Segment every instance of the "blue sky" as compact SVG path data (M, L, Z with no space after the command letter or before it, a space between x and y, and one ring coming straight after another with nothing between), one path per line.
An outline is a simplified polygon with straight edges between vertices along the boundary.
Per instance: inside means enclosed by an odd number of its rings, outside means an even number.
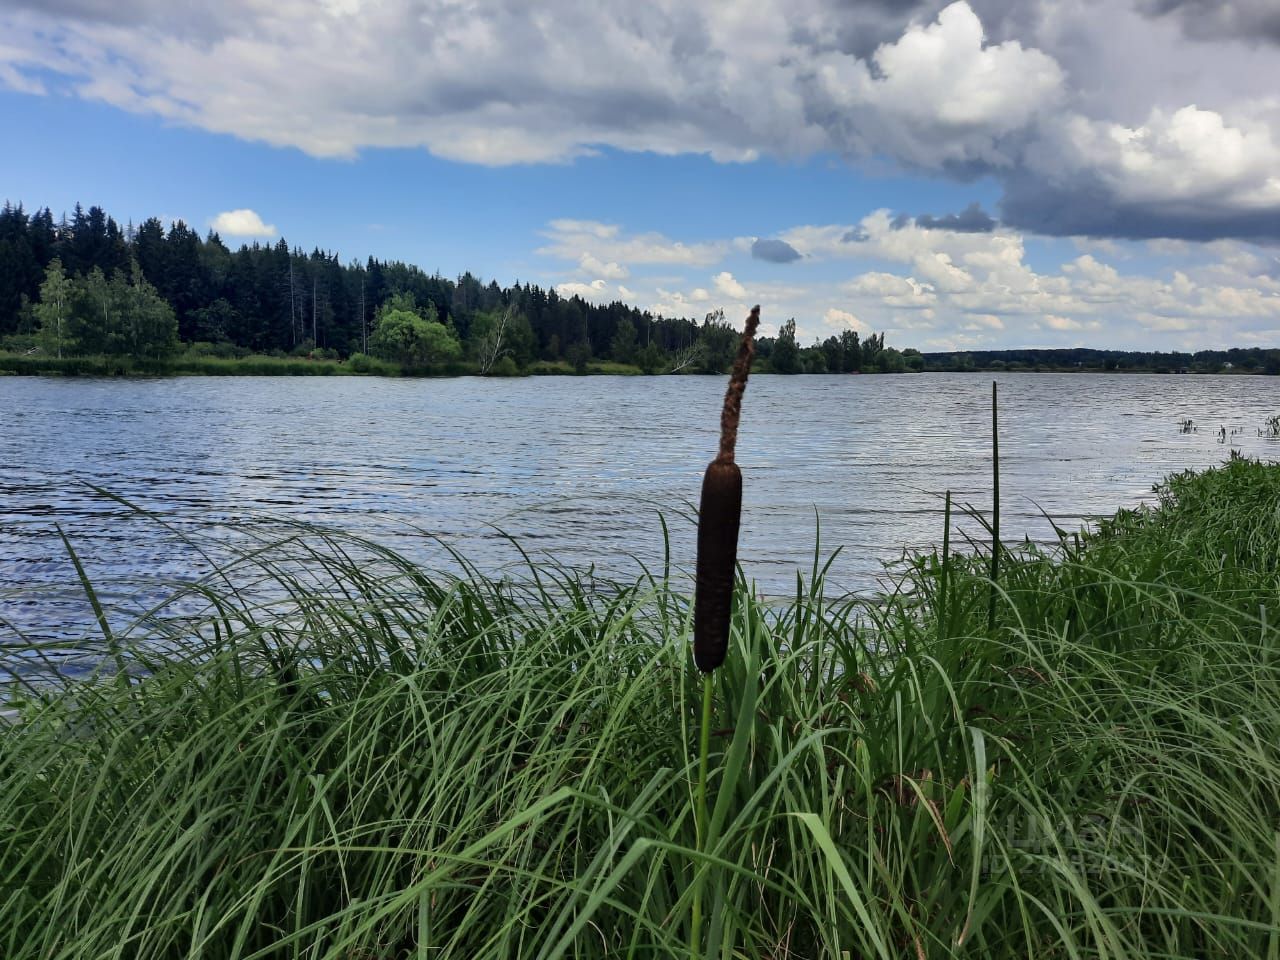
M665 314L737 313L760 301L768 330L792 315L806 340L850 327L923 349L1089 345L1159 349L1280 343L1280 101L1271 90L1280 71L1280 18L1270 0L1229 4L1099 0L842 3L837 0L764 0L749 7L658 2L637 11L619 2L437 4L236 0L196 13L154 0L6 0L0 4L0 114L23 143L0 154L4 197L32 208L99 204L119 219L180 218L203 230L217 225L227 242L275 241L412 262L450 276L468 270L503 283L524 279L599 300L619 299Z

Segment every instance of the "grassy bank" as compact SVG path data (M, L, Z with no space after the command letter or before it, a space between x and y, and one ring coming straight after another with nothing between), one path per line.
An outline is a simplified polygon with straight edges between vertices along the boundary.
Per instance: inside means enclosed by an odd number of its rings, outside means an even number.
M112 356L97 356L57 357L0 353L0 372L17 375L86 376L104 377L137 376L316 376L378 374L383 375L399 375L398 366L373 361L366 369L332 360L312 360L301 357L278 357L253 355L237 358L181 355L171 359L146 359Z
M109 377L204 376L450 376L479 375L479 368L475 363L460 361L433 368L406 368L399 364L360 355L346 361L290 356L249 355L241 357L221 357L187 353L164 359L144 359L115 356L95 356L57 357L0 352L0 374ZM576 375L580 372L566 362L535 361L525 370L500 375ZM594 360L587 364L581 374L638 375L644 372L637 366Z
M661 575L609 587L544 568L532 584L435 577L372 544L289 529L207 583L208 613L112 633L109 647L133 671L26 693L20 719L0 733L0 954L7 958L295 957L318 958L687 956L692 885L702 871L709 957L1272 957L1280 954L1280 655L1274 625L1280 577L1280 469L1236 460L1217 471L1171 478L1155 511L1122 511L1087 537L1066 536L1054 556L1016 549L1003 557L993 630L986 557L928 554L905 562L902 589L876 603L825 596L820 569L804 578L791 602L764 604L740 588L730 658L717 677L709 827L698 855L691 792L700 683L689 659L687 593Z

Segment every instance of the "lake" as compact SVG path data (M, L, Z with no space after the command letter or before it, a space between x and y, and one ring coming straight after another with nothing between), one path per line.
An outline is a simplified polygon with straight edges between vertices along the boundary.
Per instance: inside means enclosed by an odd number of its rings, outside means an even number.
M719 412L727 377L397 380L354 378L190 378L143 380L0 378L5 427L0 437L0 618L37 635L80 631L91 622L87 603L49 589L75 580L54 524L66 530L94 580L106 584L193 576L193 558L157 525L89 489L96 484L183 525L238 521L266 514L309 520L376 537L431 565L450 566L438 537L490 574L508 570L520 560L506 533L535 555L631 577L638 561L660 567L663 541L659 513L667 516L674 562L691 567L694 529L690 515L704 467L716 450ZM926 374L897 376L757 376L748 384L738 451L745 487L740 559L765 593L790 590L796 567L809 569L819 518L823 550L843 547L831 574L835 588L873 590L884 561L940 540L944 490L986 512L991 507L990 374ZM1000 380L1002 532L1009 540L1050 536L1042 510L1066 528L1148 498L1152 484L1171 471L1220 463L1232 449L1269 459L1278 448L1257 432L1280 408L1280 377L1006 374ZM1187 418L1199 431L1180 432Z

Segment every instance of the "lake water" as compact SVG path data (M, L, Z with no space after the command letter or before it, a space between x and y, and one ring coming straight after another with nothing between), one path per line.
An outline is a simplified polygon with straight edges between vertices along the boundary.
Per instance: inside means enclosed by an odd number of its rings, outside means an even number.
M86 480L183 524L242 520L266 513L299 518L379 537L426 563L448 567L438 536L487 572L498 573L520 560L502 530L536 554L629 577L637 561L661 565L661 511L669 521L674 562L691 566L694 528L689 516L706 462L714 455L725 377L569 378L505 380L317 378L106 380L0 378L0 619L38 635L83 629L90 621L88 606L48 590L75 577L54 527L61 524L98 583L192 576L192 560L157 526L89 489ZM844 547L831 577L838 588L872 590L883 561L940 539L944 490L986 512L990 507L990 375L928 374L912 376L756 376L748 386L738 450L745 486L740 558L765 592L786 592L812 560L817 516L824 548ZM1171 471L1220 463L1232 448L1269 459L1280 449L1257 432L1280 408L1280 378L1015 374L1000 376L1002 531L1009 539L1048 537L1042 509L1067 528L1148 497L1152 484ZM1194 420L1198 432L1179 432L1184 419ZM15 635L0 625L0 645Z

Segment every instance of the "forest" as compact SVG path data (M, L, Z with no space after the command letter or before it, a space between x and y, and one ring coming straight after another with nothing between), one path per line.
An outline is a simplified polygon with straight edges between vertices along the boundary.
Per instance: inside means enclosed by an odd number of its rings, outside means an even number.
M924 369L931 371L989 371L1136 372L1163 373L1231 373L1280 374L1280 349L1238 348L1189 352L1131 351L1080 348L998 350L923 354Z
M157 217L123 227L97 205L55 218L47 206L31 214L8 202L0 210L0 372L423 373L509 375L528 373L725 373L731 364L739 319L714 310L700 319L658 316L621 302L598 304L525 282L503 287L467 272L452 280L400 261L342 262L338 252L292 247L283 238L271 245L247 244L233 250L212 230L203 236L180 220L165 226ZM933 371L1041 371L1280 374L1280 350L1251 348L1173 352L1108 350L1082 347L926 353L886 346L883 333L862 337L851 329L802 346L793 317L782 324L777 336L758 340L757 370L776 373L887 373Z
M355 372L427 372L501 374L570 372L723 373L730 365L737 337L735 320L715 310L699 320L658 316L620 302L598 305L525 282L503 287L467 272L452 280L400 261L343 262L337 252L291 247L283 238L271 246L254 243L232 250L214 231L203 235L179 220L166 227L157 217L125 228L98 206L56 218L47 206L31 214L8 202L0 212L0 346L20 373L75 357L128 358L161 369L179 359L239 360L251 357L343 362ZM759 341L759 369L782 373L897 372L924 368L920 352L885 347L883 334L861 337L852 329L812 345L799 345L794 318L783 324L778 336Z

